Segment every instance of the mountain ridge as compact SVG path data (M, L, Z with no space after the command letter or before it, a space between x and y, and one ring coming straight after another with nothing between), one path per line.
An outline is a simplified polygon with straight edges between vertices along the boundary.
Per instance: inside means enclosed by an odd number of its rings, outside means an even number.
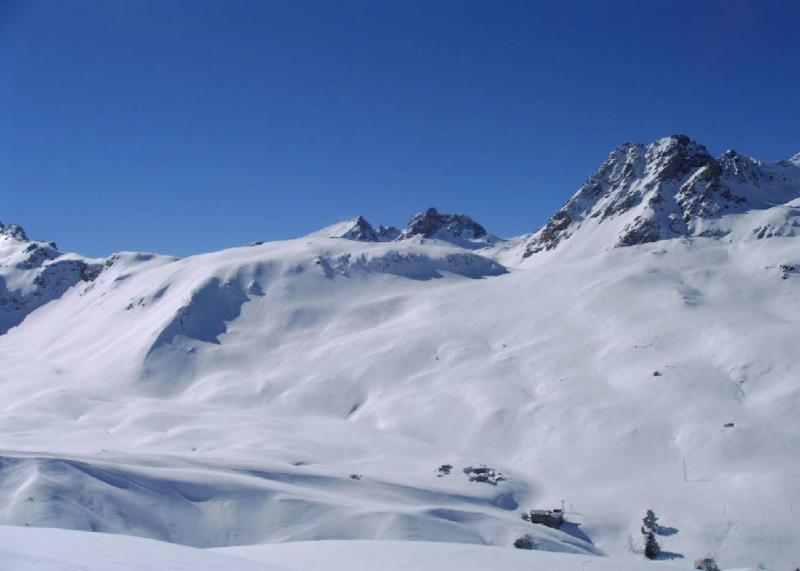
M616 224L613 232L593 245L602 248L628 246L681 237L697 236L720 237L726 233L714 226L714 222L724 215L764 209L781 204L800 196L800 169L789 160L768 165L729 149L715 159L704 146L683 135L672 135L647 145L626 143L613 150L602 165L548 221L543 228L531 235L524 247L523 258L539 252L553 250L586 227Z

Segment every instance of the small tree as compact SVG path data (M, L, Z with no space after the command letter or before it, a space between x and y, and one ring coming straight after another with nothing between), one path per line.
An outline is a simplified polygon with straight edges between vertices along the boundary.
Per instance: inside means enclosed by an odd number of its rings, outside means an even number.
M643 523L643 533L650 532L656 533L659 528L658 523L658 518L652 510L648 509L642 521Z
M661 551L659 544L657 542L655 535L651 530L645 534L645 544L644 553L645 557L652 560L657 558L660 555Z

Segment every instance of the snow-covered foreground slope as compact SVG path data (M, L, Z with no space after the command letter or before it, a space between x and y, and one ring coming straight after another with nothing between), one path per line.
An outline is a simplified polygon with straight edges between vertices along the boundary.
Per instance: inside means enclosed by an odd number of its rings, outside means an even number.
M213 550L204 550L127 536L59 530L0 526L0 568L6 571L141 571L151 570L192 571L369 571L379 568L389 571L432 569L443 571L477 571L489 568L510 571L581 571L589 565L597 571L654 571L664 567L659 563L631 562L625 563L601 558L458 544L415 542L362 541L322 541L240 547Z
M631 558L629 539L638 537L639 517L650 506L677 532L661 539L665 550L691 558L713 553L725 566L764 562L786 567L798 561L797 518L800 495L797 360L800 354L798 276L780 268L799 262L796 238L777 238L730 245L716 240L672 241L617 250L576 261L544 264L479 280L432 268L443 262L425 262L412 272L369 271L369 259L386 259L385 246L332 240L256 246L178 261L121 256L89 286L71 289L60 301L43 306L0 339L3 456L0 483L3 522L138 534L199 546L333 538L423 539L508 545L523 533L534 533L545 548L589 552L586 536L603 552ZM521 510L559 505L565 499L573 536L521 521ZM499 469L509 478L496 486L467 480L461 469L481 463ZM437 478L438 465L453 464L452 474ZM402 256L422 252L412 243Z
M289 571L288 569L272 565L168 543L127 536L81 532L66 530L0 526L0 568L4 571L211 571Z
M750 210L734 199L729 213L691 220L694 229L714 226L711 233L616 248L619 226L630 210L597 223L590 216L556 247L523 257L534 237L498 242L470 219L429 211L411 220L427 234L373 229L360 218L301 239L242 247L183 259L127 252L93 262L55 251L32 265L24 261L35 251L15 230L0 245L5 299L23 300L0 307L9 329L0 339L0 523L133 534L200 547L327 539L427 540L508 546L527 533L540 550L640 561L640 517L650 507L661 517L664 558L679 566L709 555L727 567L763 564L778 570L800 566L800 382L800 243L797 198ZM559 531L522 521L523 510L560 507L563 499L568 523ZM484 464L504 474L496 485L471 480L464 471ZM61 259L78 273L42 273ZM656 191L683 189L664 177ZM620 186L605 198L622 199ZM719 182L731 185L733 169Z
M597 571L655 571L671 568L659 563L622 561L605 558L481 546L446 543L381 541L318 541L216 549L215 552L254 561L280 565L298 571L314 571L322 569L345 569L349 571L398 571L432 569L444 571L482 571L486 569L501 569L505 571L582 571L586 569ZM684 564L683 569L691 569L690 564Z

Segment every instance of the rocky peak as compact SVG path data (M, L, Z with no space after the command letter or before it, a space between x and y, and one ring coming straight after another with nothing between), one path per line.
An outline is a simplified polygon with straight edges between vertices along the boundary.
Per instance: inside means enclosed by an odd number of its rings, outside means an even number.
M29 313L44 304L63 295L68 289L81 282L92 282L102 270L103 265L96 261L84 259L72 254L65 254L59 250L54 242L46 242L29 239L22 227L16 224L6 225L0 224L0 335L22 322Z
M705 147L697 143L684 135L673 135L661 139L646 147L645 158L646 164L645 175L650 175L657 181L663 182L682 178L698 169L714 163L714 159Z
M369 222L364 217L359 215L358 217L353 220L351 225L347 231L343 233L340 237L352 240L363 241L377 241L377 234L375 230Z
M393 226L386 226L380 225L377 230L377 237L378 241L382 242L386 242L396 240L400 236L401 232L399 229Z
M626 143L611 152L598 171L587 180L570 200L536 233L527 242L522 255L526 257L540 251L554 249L582 228L612 227L602 233L605 241L612 235L614 242L605 247L627 246L682 236L701 235L708 230L707 220L726 214L767 206L800 194L797 165L786 162L771 166L730 149L717 159L702 145L683 135L671 135L648 145Z
M22 242L29 240L24 230L20 225L16 224L4 225L0 222L0 236L5 236L11 239Z
M459 238L466 240L472 240L484 238L489 236L484 228L469 217L464 215L439 213L436 208L431 207L423 213L419 213L412 218L400 235L398 239L402 240L411 238L415 236L421 236L425 238L440 238L444 239Z
M484 246L497 240L486 232L484 228L469 217L464 215L440 213L436 208L430 208L424 212L414 215L402 231L395 227L382 225L376 228L371 225L363 216L359 216L353 220L335 225L322 231L327 236L367 242L386 242L409 239L418 237L448 241L457 245L473 249Z
M21 226L16 224L4 225L0 222L0 243L5 239L5 246L2 257L7 261L14 259L13 266L19 269L31 269L41 267L45 262L59 258L62 254L54 242L47 242L31 240Z
M723 173L735 178L742 182L758 184L760 178L763 174L763 163L750 157L739 153L732 149L727 150L719 157L718 162L722 172Z
M351 221L335 226L336 232L331 236L336 237L365 242L387 242L396 239L400 234L400 230L392 226L386 226L380 225L376 230L363 216L359 216Z

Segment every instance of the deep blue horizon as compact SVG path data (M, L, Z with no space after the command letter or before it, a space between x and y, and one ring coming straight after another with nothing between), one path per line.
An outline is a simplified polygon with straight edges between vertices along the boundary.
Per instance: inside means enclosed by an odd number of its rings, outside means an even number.
M362 213L371 223L400 225L426 207L470 215L495 235L512 236L536 230L605 159L609 151L623 142L645 142L683 132L718 154L730 147L770 163L800 153L800 43L797 39L800 3L785 1L534 2L298 2L141 0L137 2L0 0L0 222L21 224L32 238L56 241L62 249L96 257L131 249L185 255L264 240L293 238Z

